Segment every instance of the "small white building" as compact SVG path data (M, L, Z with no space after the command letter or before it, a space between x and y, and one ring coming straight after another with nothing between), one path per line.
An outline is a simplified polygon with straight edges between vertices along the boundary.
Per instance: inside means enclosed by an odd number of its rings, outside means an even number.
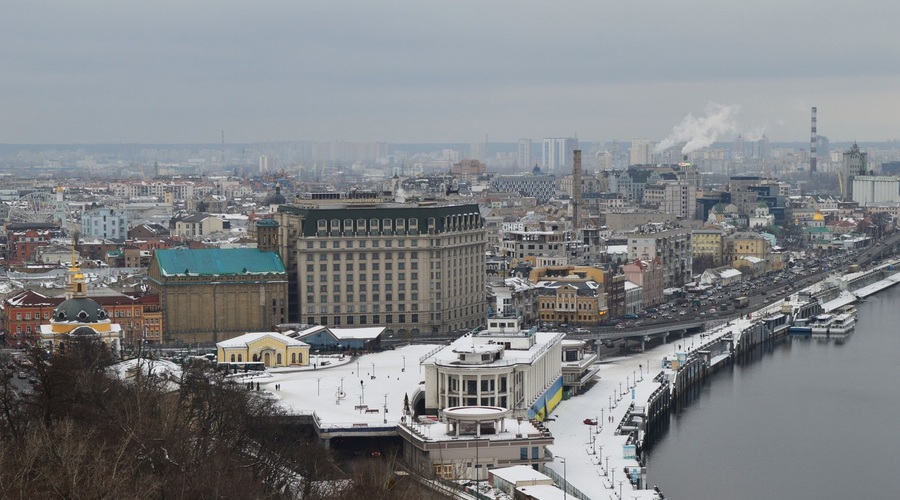
M510 496L514 496L516 488L525 486L546 485L552 486L554 482L551 478L536 470L530 467L522 465L493 469L489 471L489 484Z
M398 433L404 441L404 461L422 474L432 474L447 479L474 479L484 481L488 478L488 469L520 465L529 468L541 469L553 457L546 452L546 447L553 444L553 438L550 432L537 421L511 417L511 410L490 406L462 406L443 409L437 419L421 417L417 420L407 416L398 427Z
M699 279L701 285L721 285L726 286L738 282L742 280L743 275L740 271L729 266L724 266L718 268L705 270L701 275L700 280Z
M444 408L462 406L495 406L512 409L516 416L543 420L556 406L562 398L561 346L565 334L553 332L537 332L536 328L520 331L518 318L488 318L486 330L465 335L421 361L425 371L425 413L435 414Z
M624 284L625 286L625 314L635 314L643 308L643 288L635 283L626 280Z

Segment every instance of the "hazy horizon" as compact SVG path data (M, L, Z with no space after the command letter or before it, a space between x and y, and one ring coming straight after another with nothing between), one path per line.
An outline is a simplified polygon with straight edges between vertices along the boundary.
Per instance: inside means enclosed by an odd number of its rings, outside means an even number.
M384 142L402 144L508 142L529 138L576 136L593 141L647 139L656 142L700 135L724 143L740 134L750 141L764 134L773 142L808 142L811 106L818 106L818 132L834 142L885 142L900 137L895 124L900 105L900 69L894 65L900 46L892 21L900 15L900 4L879 0L857 5L765 0L745 5L693 0L653 4L634 2L606 4L581 0L558 4L510 1L427 3L404 0L388 3L320 2L160 2L133 4L100 0L52 4L10 0L0 21L0 53L5 63L0 86L0 144L219 144L223 130L227 144L308 141Z

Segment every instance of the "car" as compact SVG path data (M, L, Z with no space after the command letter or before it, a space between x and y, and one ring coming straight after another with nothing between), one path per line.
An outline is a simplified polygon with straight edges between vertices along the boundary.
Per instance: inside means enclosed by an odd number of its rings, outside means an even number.
M20 379L27 379L28 377L26 373L24 371L20 371L19 373L18 371L17 377Z
M678 313L681 317L682 316L686 315L686 311L681 311Z
M626 314L622 316L624 319L633 320L638 319L639 317L638 315L634 314Z

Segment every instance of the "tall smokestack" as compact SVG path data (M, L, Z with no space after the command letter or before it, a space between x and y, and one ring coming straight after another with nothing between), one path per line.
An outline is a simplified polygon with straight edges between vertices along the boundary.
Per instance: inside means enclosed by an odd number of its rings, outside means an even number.
M582 179L582 169L581 150L576 148L573 152L573 218L576 232L581 228L581 216L580 211L582 203L583 194Z
M810 174L815 174L817 170L817 120L816 115L817 111L817 107L811 107L811 128L810 151Z

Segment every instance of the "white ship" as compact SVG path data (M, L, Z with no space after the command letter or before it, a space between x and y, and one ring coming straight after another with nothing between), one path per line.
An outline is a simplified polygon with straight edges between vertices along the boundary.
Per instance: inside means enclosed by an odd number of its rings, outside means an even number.
M817 335L844 335L850 332L854 328L857 316L857 311L855 307L851 306L847 306L835 312L826 314L821 314L814 317L808 324L812 334Z

